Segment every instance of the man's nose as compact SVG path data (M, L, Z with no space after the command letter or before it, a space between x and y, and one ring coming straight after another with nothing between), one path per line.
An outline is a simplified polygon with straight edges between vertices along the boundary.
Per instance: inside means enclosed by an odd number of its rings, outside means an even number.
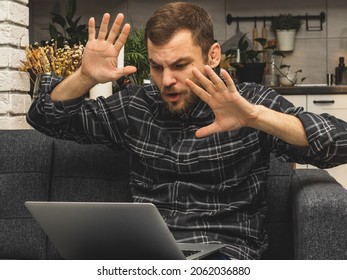
M167 87L172 85L176 83L176 79L174 73L175 72L169 69L164 69L162 77L162 82L163 86Z

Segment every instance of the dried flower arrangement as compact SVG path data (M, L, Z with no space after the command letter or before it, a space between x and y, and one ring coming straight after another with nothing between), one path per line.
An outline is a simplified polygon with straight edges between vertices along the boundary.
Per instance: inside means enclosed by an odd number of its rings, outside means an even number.
M40 74L49 73L62 77L66 77L73 73L80 67L84 46L82 45L75 45L72 47L66 44L63 48L56 48L54 43L43 45L45 46L39 46L37 42L35 44L27 46L25 50L26 52L26 61L22 61L21 71L32 71L36 77Z
M51 74L65 78L75 72L80 67L84 49L84 45L75 45L71 47L66 43L63 48L57 48L55 42L51 40L51 43L47 43L43 46L41 46L37 43L30 45L25 48L26 56L26 60L22 62L21 71L26 71L30 73L31 87L29 94L33 97L38 94L40 80L43 74Z

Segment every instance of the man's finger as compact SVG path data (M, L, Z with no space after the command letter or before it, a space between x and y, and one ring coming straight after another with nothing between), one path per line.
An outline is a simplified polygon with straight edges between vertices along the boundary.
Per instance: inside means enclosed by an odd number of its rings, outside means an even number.
M206 65L205 68L206 73L210 79L215 89L217 89L217 91L222 91L226 89L225 83L223 81L216 73L211 67Z
M107 36L109 20L110 20L110 14L106 13L105 13L102 18L102 19L98 36L98 40L105 40L106 36Z
M233 80L229 74L225 69L221 69L221 75L225 82L229 91L230 92L232 93L237 91L235 84Z
M138 69L134 66L126 66L121 70L123 71L123 75L125 76L135 73L137 70Z
M208 103L209 98L210 100L211 95L195 83L189 79L186 79L186 83L191 90L199 97L205 102Z
M212 83L210 79L209 79L197 69L195 68L193 68L193 74L199 82L210 95L214 94L216 91L215 85ZM210 68L212 72L214 71Z
M120 31L120 29L124 19L124 15L121 13L119 13L116 17L109 33L107 40L109 42L112 44L114 44L114 42L116 39Z
M127 76L136 72L137 70L137 68L133 66L126 66L123 68L118 68L114 71L112 73L111 80L114 81L120 79L122 77Z
M91 17L88 22L88 40L90 41L95 40L95 18L93 17Z
M114 46L118 52L120 51L125 44L129 35L131 27L130 28L130 24L125 24L122 29L121 33L118 38Z
M213 123L209 125L201 128L199 129L195 132L195 136L198 138L206 137L212 134L216 133L220 131L218 127L215 123Z

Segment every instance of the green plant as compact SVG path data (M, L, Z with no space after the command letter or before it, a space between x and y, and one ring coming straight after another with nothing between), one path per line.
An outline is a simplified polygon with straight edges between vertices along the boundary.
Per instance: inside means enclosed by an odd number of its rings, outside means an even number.
M52 17L52 21L49 25L49 31L51 38L57 42L57 47L63 47L63 45L67 43L71 46L75 44L80 44L85 45L87 41L88 37L88 29L86 24L80 24L81 17L74 19L76 11L77 5L76 0L68 0L66 4L66 14L65 16L55 13L51 13Z
M302 73L302 71L301 69L294 71L294 72L290 70L291 65L281 64L278 69L279 74L281 83L285 85L290 85L292 86L302 84L302 83L306 78L307 77L303 77L298 81L298 73Z
M247 32L239 39L238 44L238 48L230 50L225 53L226 57L225 60L229 62L232 67L236 69L236 73L237 79L241 82L250 82L261 83L264 73L265 64L261 55L267 51L265 46L267 41L263 38L259 38L255 39L262 47L264 49L260 50L253 49L249 42L246 38Z
M294 16L289 13L287 14L279 14L279 16L273 17L271 22L271 28L273 31L280 30L288 30L292 29L299 30L302 24L302 20L297 16Z
M297 70L295 71L291 71L291 66L287 64L284 64L283 59L284 61L285 56L281 51L275 50L274 52L273 50L273 55L278 56L282 59L279 61L279 65L274 64L275 67L279 75L280 81L280 83L284 85L288 85L292 86L302 84L302 83L306 78L307 77L302 77L298 83L298 73L302 73L302 69Z
M124 54L124 65L131 65L137 67L137 72L129 77L130 81L137 84L142 84L144 79L148 79L150 70L149 69L149 64L148 59L147 50L144 39L144 28L136 28L131 31L128 37L127 41L125 45Z
M277 66L275 63L275 67L281 79L289 85L295 85L300 84L307 78L305 77L301 78L298 84L298 74L303 72L301 69L293 72L290 68L292 66L282 63L285 57L284 53L278 50L276 44L268 46L266 46L267 42L266 39L260 38L254 39L259 42L263 49L261 50L256 50L252 49L245 36L248 34L244 34L240 39L238 43L239 61L238 62L236 58L237 54L237 50L230 50L226 52L226 60L231 60L231 65L239 71L245 68L246 64L258 63L262 62L260 54L264 54L268 51L271 50L272 55L282 58Z
M264 53L266 49L265 44L266 46L266 39L262 38L259 38L255 39L263 48L263 50L256 50L252 49L249 43L246 39L247 32L239 39L238 44L238 49L234 49L230 50L225 53L227 59L231 58L229 57L235 58L231 60L236 62L232 62L233 66L237 66L238 64L255 63L261 61L260 54ZM236 58L238 55L238 51L239 53L239 58L240 59Z

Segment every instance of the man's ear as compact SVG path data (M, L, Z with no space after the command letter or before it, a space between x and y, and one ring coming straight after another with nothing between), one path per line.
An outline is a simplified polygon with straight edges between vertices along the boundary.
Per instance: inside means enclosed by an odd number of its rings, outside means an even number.
M208 65L212 67L210 68L214 68L218 66L219 66L221 58L221 48L219 44L218 43L214 43L210 48L208 56Z

